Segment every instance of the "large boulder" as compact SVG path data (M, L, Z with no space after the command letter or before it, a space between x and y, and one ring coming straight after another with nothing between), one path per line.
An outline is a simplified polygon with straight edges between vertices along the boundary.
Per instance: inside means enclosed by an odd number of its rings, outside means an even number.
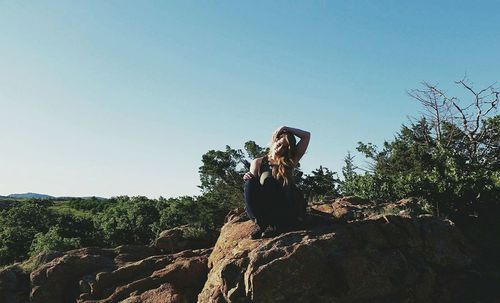
M162 256L153 256L117 269L111 272L102 272L97 274L93 286L89 287L90 292L81 294L78 302L85 303L144 302L193 302L202 288L208 272L208 257L211 250L187 250L177 254Z
M71 251L60 257L56 258L49 262L42 265L30 273L31 285L31 289L30 298L32 303L43 303L50 302L55 303L62 302L60 303L72 302L79 292L78 286L76 283L80 277L90 274L98 270L109 269L113 268L113 251L95 248L87 248Z
M475 277L470 273L473 252L452 222L429 216L421 216L414 218L390 215L372 216L368 219L339 223L338 218L319 216L310 220L298 230L290 231L273 238L251 240L249 236L253 228L253 222L245 219L242 214L234 213L229 215L209 260L210 271L204 287L198 298L199 303L220 302L440 302L451 302L461 298L469 281Z
M29 297L30 283L29 276L18 264L10 266L0 270L0 302L5 303L29 303Z

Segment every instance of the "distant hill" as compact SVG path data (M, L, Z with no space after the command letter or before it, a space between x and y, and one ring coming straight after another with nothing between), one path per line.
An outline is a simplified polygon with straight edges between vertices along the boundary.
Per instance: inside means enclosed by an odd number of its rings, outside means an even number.
M15 194L11 194L6 197L21 199L24 198L47 199L52 199L56 197L44 194L34 193L28 192L30 193Z
M57 197L49 195L36 193L27 192L29 193L16 194L12 194L5 196L0 195L0 198L11 199L53 199L57 200L66 199L73 199L77 198L86 199L91 199L95 198L99 200L108 200L108 198L101 197L95 196L75 197L71 196L61 196Z

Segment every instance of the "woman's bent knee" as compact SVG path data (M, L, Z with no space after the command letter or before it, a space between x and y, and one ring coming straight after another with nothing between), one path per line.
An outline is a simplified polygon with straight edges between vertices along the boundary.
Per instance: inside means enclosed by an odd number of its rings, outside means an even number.
M263 185L265 184L263 183L265 183L267 179L272 178L272 174L270 172L266 171L267 172L263 172L260 177L260 184Z
M260 185L257 178L256 177L252 177L254 178L249 179L244 182L244 190L247 191L248 191L255 187Z

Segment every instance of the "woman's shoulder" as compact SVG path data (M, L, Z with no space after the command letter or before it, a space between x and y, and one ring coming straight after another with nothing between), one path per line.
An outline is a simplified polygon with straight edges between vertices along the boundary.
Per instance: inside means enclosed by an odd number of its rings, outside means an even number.
M265 158L267 161L267 156L262 156L264 157L258 157L252 160L253 163L258 164L262 163L262 162Z
M255 175L258 175L260 172L260 168L263 162L262 161L264 157L260 157L253 159L251 162L250 168L250 172Z
M252 160L251 165L251 166L259 169L260 171L260 167L266 163L268 163L268 161L267 154L266 156L260 157L258 157Z

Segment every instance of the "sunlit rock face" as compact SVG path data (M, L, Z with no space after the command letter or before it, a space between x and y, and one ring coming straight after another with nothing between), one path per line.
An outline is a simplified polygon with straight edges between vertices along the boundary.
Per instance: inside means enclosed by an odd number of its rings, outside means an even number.
M251 240L249 236L254 224L237 213L229 215L209 260L210 271L204 287L198 298L198 302L448 302L460 297L468 280L474 278L468 273L472 260L472 252L452 222L428 216L417 217L386 215L373 216L360 220L342 222L338 218L346 215L351 210L341 211L339 205L332 205L328 213L312 213L302 227L268 239Z
M98 302L102 303L121 302L188 302L194 302L206 278L208 257L211 249L187 250L179 253L166 255L152 255L144 257L148 247L143 247L144 252L136 251L139 247L120 247L121 249L110 250L98 249L84 249L71 251L62 256L42 265L31 273L31 302L35 303L50 302L56 303L79 302L84 303ZM135 251L130 254L123 254L123 250ZM161 297L168 298L167 301L157 299Z

